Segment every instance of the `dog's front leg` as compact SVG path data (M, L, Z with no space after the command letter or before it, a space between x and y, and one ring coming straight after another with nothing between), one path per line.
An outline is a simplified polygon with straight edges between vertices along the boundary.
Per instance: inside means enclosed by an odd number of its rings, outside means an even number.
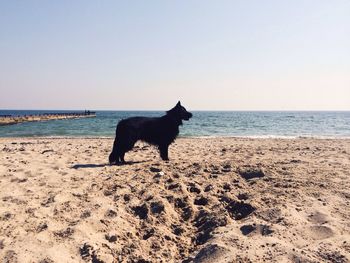
M123 153L121 153L119 157L120 157L121 164L125 164L126 163L124 158L125 154L125 152Z
M160 145L159 147L160 155L163 161L164 160L169 160L168 155L168 149L169 145Z

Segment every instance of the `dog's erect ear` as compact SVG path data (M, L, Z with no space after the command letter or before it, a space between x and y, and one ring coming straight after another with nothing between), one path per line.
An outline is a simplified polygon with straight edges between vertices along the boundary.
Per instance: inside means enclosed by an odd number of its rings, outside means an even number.
M178 103L177 102L176 106L181 106L181 102L179 100Z

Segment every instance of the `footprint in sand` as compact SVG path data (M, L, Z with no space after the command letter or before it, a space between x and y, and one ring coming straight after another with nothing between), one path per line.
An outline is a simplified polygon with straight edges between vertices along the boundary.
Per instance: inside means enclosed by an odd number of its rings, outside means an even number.
M243 167L240 167L238 170L239 175L244 178L244 179L249 180L256 178L260 178L265 176L265 174L264 170L258 167L252 166L247 166Z
M63 176L68 175L68 172L62 171L58 173Z
M187 190L192 193L196 194L200 194L201 190L200 189L197 185L193 183L189 183L188 185L188 189Z
M96 250L90 244L86 243L84 243L79 249L79 250L81 257L84 261L98 262L102 262L104 261L100 260L98 255L97 254Z
M245 218L255 211L255 208L248 203L241 202L231 201L225 208L233 219L236 220L244 219Z
M201 196L197 197L194 201L194 204L198 206L205 206L207 205L209 201L208 198Z
M308 228L308 234L312 239L319 240L328 238L333 236L334 234L333 230L329 227L321 225L313 225Z
M229 252L229 250L224 247L220 246L216 244L209 244L201 249L198 253L193 260L193 262L200 262L204 263L217 262L222 262L220 261L226 262L226 258Z
M56 262L51 259L47 257L45 257L45 258L39 261L38 263L53 263Z
M255 234L259 234L263 236L266 236L271 234L274 232L271 228L270 226L262 224L257 224L253 223L255 224L249 224L241 226L240 229L241 233L246 236L250 236Z
M17 262L17 253L16 255L15 251L11 250L9 250L5 253L4 257L3 257L1 262L6 263Z
M228 222L227 217L222 213L218 214L209 212L204 210L200 210L195 217L193 221L193 225L197 228L197 233L194 239L193 240L197 245L201 245L205 243L211 238L212 238L212 233L217 227L226 226Z
M51 206L49 205L55 202L55 195L50 195L50 196L41 202L41 205L45 207Z
M68 228L53 232L55 233L53 234L57 237L62 239L69 238L74 234L75 230L72 228L68 227Z
M308 220L313 223L316 224L322 225L328 222L328 219L326 214L322 213L317 211L318 212L313 213L308 216Z

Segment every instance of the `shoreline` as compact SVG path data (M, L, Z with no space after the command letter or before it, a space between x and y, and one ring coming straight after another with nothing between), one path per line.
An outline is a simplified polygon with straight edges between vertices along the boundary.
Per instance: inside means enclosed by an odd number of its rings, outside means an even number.
M292 136L287 136L267 135L257 136L259 135L253 136L235 136L231 135L223 136L219 135L219 136L210 135L208 136L179 136L175 139L234 139L251 139L264 140L268 139L295 140L306 140L310 139L319 140L350 140L350 136ZM115 136L84 136L78 135L76 136L17 136L19 137L13 136L0 137L0 141L2 139L115 139Z

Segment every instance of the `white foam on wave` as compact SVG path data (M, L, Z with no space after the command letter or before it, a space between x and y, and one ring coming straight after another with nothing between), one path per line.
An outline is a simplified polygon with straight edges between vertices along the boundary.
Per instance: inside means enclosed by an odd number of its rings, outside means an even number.
M236 138L261 139L292 139L290 140L297 139L350 139L350 136L338 136L318 135L269 135L210 135L206 136L180 136L180 138L197 138L201 139L216 138Z
M342 139L346 140L350 139L350 136L339 136L317 135L298 135L294 136L284 135L203 135L199 136L191 135L181 135L177 138L194 139L215 139L225 138L248 139L288 139L292 140L297 139L322 139L326 140L333 139ZM7 137L8 138L16 138L49 139L109 139L114 139L114 136L82 136L84 135L70 136L65 135L59 136L46 136L40 135L38 136L21 136Z

